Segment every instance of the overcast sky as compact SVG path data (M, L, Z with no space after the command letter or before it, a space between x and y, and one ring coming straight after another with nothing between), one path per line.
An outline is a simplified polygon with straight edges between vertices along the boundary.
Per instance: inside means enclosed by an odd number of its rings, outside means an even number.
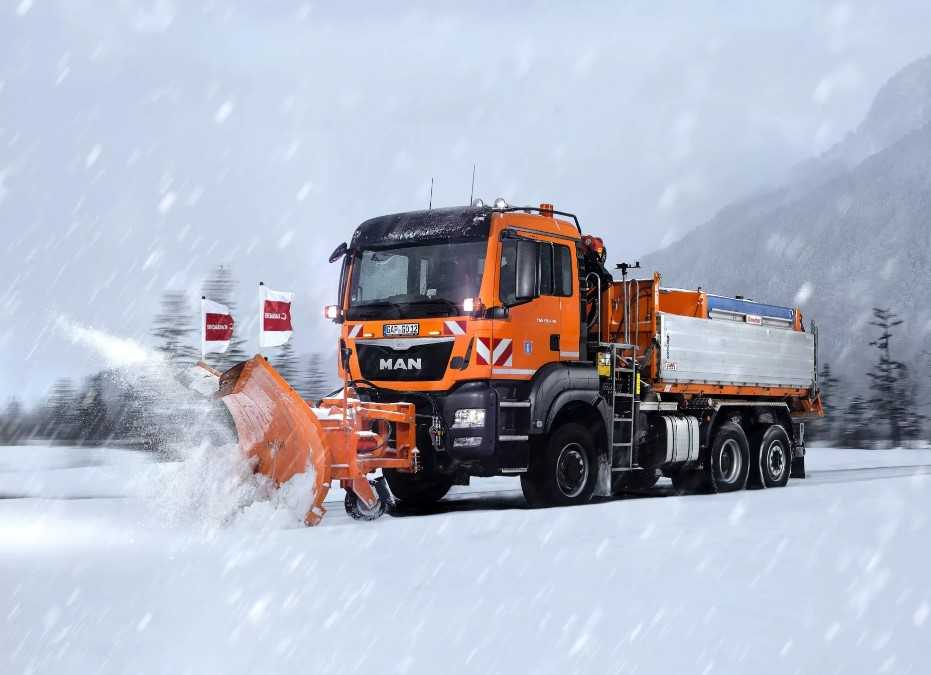
M52 323L62 314L86 325L145 341L162 290L177 287L198 299L200 281L213 264L231 265L242 284L240 304L255 307L255 284L296 291L297 350L332 350L337 330L321 319L321 307L335 296L337 270L326 264L326 255L367 216L426 207L431 176L435 179L433 205L466 204L473 163L477 164L476 195L526 204L548 201L579 214L587 231L605 236L611 261L636 258L701 223L727 202L776 182L794 163L823 151L859 123L878 87L900 67L930 51L931 2L718 2L528 3L523 10L498 8L492 3L342 3L96 0L7 0L0 5L0 400L14 393L37 399L57 375L79 377L103 366L99 357L69 343Z

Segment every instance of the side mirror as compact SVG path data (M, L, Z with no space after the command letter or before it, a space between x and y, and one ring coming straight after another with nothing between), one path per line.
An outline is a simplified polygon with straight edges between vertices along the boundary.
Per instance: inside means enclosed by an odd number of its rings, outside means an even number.
M537 297L539 293L538 272L539 244L535 241L524 239L517 241L515 298L517 302L529 301Z
M348 249L346 242L339 244L329 257L329 262L333 263L340 259L347 253Z

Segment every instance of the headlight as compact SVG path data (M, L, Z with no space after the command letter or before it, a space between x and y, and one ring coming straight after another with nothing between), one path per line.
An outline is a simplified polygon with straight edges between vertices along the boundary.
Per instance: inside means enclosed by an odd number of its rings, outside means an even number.
M455 411L453 428L466 428L483 427L485 424L485 409L459 409Z

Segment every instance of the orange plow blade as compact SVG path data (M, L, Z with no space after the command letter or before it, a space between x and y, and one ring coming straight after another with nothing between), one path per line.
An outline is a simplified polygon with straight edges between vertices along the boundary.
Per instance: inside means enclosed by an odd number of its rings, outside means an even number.
M323 503L332 482L337 479L347 492L346 508L354 517L368 519L381 515L385 507L384 501L367 476L379 469L390 468L412 472L418 469L414 405L407 403L389 404L367 403L355 399L353 390L344 388L344 397L324 399L316 409L305 401L260 354L220 375L218 394L233 418L242 451L255 461L255 470L281 485L296 475L312 470L314 474L312 503L303 521L308 525L317 525L325 512ZM351 512L350 503L357 505Z

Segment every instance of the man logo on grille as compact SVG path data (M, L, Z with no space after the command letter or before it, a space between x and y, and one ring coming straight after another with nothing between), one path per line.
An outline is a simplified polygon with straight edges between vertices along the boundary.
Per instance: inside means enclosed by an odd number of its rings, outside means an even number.
M421 364L422 360L421 358L412 358L404 359L400 358L394 359L379 359L379 366L380 370L420 370L422 366Z

